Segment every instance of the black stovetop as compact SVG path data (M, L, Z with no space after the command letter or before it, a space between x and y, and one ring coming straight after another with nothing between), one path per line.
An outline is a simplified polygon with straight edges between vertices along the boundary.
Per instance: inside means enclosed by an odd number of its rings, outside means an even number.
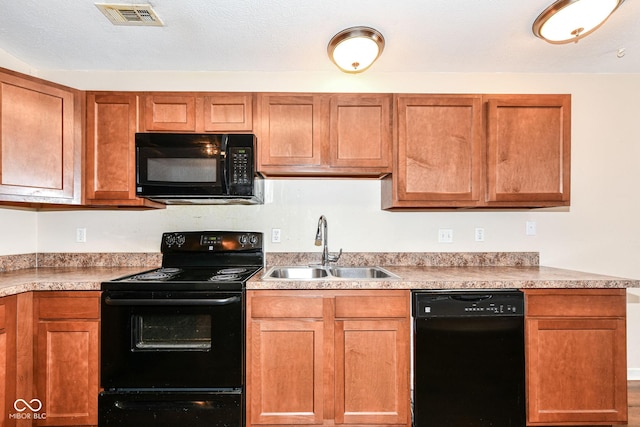
M184 290L241 290L248 279L258 272L262 267L264 256L262 249L262 233L245 232L204 231L206 232L179 232L163 233L161 248L163 255L162 267L130 275L101 284L101 290L134 290L156 291L169 290L173 291Z

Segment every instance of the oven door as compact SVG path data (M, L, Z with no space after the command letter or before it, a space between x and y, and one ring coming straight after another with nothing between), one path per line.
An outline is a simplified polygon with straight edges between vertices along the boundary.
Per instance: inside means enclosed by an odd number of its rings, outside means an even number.
M243 381L243 292L209 291L104 291L102 297L101 330L101 385L105 390L128 388L241 388Z

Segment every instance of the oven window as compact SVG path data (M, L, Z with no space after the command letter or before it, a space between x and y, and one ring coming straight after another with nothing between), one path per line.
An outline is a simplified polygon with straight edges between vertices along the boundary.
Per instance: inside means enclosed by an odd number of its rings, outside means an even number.
M218 159L214 157L209 158L147 158L147 181L152 182L196 183L215 183L217 179L217 167Z
M132 321L133 349L141 351L150 350L183 350L206 351L212 348L211 329L212 320L210 315L204 314L144 314L142 315L133 315Z

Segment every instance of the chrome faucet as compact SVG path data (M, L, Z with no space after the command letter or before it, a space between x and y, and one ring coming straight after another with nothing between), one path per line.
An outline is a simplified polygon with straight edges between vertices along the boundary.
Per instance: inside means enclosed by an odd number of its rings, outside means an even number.
M330 262L336 262L340 257L342 253L342 248L337 255L330 255L328 248L328 227L326 217L323 215L321 215L318 221L317 230L315 240L315 246L323 246L322 259L322 266L328 266Z

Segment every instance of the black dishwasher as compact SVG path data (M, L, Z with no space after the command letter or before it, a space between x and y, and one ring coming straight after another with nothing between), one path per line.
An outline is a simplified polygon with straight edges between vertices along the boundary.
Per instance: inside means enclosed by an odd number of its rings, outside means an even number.
M413 393L414 427L525 427L524 308L523 292L515 290L493 290L473 291L461 290L457 291L413 291L414 340L414 388Z

